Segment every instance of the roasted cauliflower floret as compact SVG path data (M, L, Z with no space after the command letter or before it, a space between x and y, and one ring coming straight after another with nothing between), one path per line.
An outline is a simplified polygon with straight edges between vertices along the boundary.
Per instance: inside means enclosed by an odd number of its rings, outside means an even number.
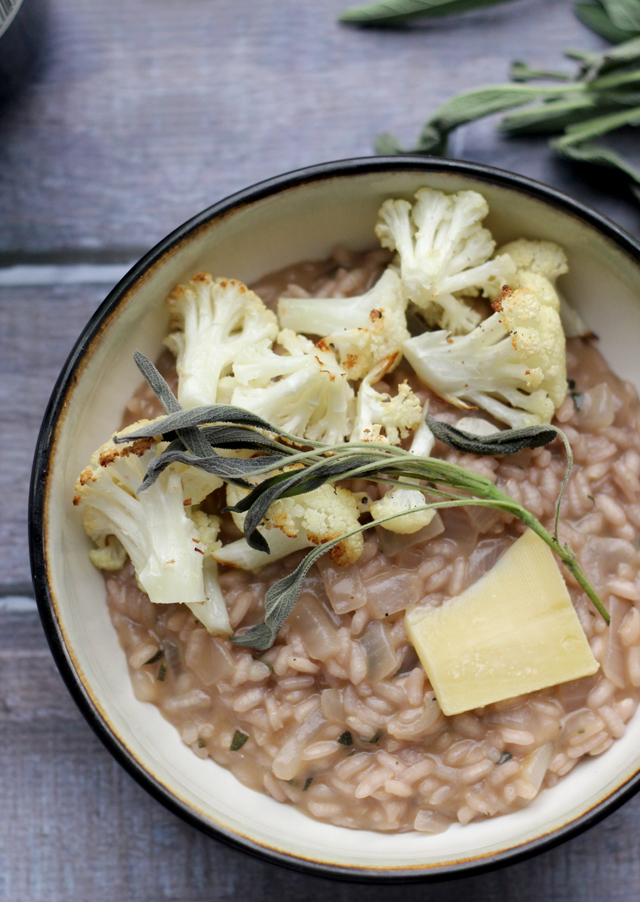
M293 435L330 444L341 443L351 430L354 408L354 392L348 381L347 373L331 351L318 348L308 339L289 330L282 330L277 341L288 354L275 354L266 341L246 350L234 363L235 386L231 397L233 405L252 411L274 425Z
M277 321L273 312L268 310L258 296L237 280L221 278L214 280L209 273L197 274L186 286L178 286L168 299L172 317L172 332L165 340L165 344L175 355L179 379L178 400L184 408L217 403L220 380L230 374L233 362L241 351L252 348L259 342L275 340L278 330Z
M298 550L323 544L355 529L359 524L359 512L357 502L353 494L346 489L329 484L325 484L316 490L293 497L279 499L272 504L263 523L263 533L269 545L270 553L260 552L250 547L244 538L224 546L213 555L218 562L256 572L270 563ZM359 533L345 539L329 550L329 555L340 567L357 562L363 548L363 536ZM229 504L235 504L247 491L240 488L229 486L227 496ZM243 515L234 515L237 525L242 525Z
M413 534L429 524L435 516L435 510L415 510L426 503L425 497L422 491L398 486L391 489L379 500L372 502L369 506L369 512L374 520L380 520L403 511L407 512L405 516L401 516L380 524L384 529L400 534ZM424 407L422 414L422 420L414 434L410 448L411 453L421 457L429 456L435 443L435 438L425 419L428 409L428 401Z
M362 296L343 298L281 298L277 307L281 327L323 337L316 347L333 352L351 380L359 380L382 359L395 354L394 366L399 362L402 342L410 337L406 324L405 310L407 302L403 295L400 278L394 269L388 268L374 286Z
M423 494L418 490L396 487L384 495L380 500L373 502L370 506L370 513L374 520L381 520L387 517L405 512L403 516L397 516L393 519L381 524L382 527L399 534L413 534L429 524L435 515L435 510L414 510L427 503Z
M376 232L383 246L397 251L404 293L406 297L423 310L429 321L454 333L470 332L480 322L480 314L462 301L458 295L475 295L480 292L491 299L495 298L514 275L515 267L508 254L490 260L496 245L490 234L481 224L488 211L487 203L478 192L464 191L451 195L426 187L417 192L414 206L403 200L386 200L381 208Z
M542 240L533 240L521 238L510 242L501 247L497 253L502 254L508 254L513 261L517 270L531 271L543 275L554 285L559 276L568 272L568 261L563 248L554 242Z
M546 279L550 284L551 290L556 297L563 329L567 338L588 335L590 331L579 315L557 291L556 282L558 278L569 270L566 254L561 246L551 241L526 239L521 238L504 245L498 253L507 254L513 259L517 272L511 287L523 286L533 288L532 280Z
M202 512L190 510L194 496L201 500L221 483L218 478L182 465L170 465L146 491L138 493L148 465L162 447L152 439L142 439L127 445L107 442L93 454L89 466L82 471L75 485L74 504L82 506L85 529L99 547L89 556L96 567L114 569L117 562L123 565L128 554L134 567L138 583L154 604L178 603L186 603L211 631L227 634L231 632L225 605L215 577L215 563L210 556L216 542L219 523ZM126 435L149 422L140 421L117 435ZM188 470L189 497L186 497L181 472L186 476ZM204 564L208 557L207 576L205 581Z
M463 408L482 407L499 420L507 423L513 428L550 422L556 409L563 401L567 391L566 378L565 339L558 313L552 307L546 306L529 288L519 288L514 291L506 290L494 305L496 312L468 335L451 337L446 331L427 332L404 343L404 351L408 360L422 380L448 402Z
M396 445L421 423L422 409L418 398L406 383L399 384L397 394L393 397L388 394L376 391L372 386L377 382L389 371L389 359L380 362L362 381L358 392L354 425L350 441L379 441Z

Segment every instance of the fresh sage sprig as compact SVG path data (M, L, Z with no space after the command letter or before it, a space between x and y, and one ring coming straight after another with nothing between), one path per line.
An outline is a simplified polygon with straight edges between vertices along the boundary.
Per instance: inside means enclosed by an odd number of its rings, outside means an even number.
M457 128L490 115L515 110L501 120L498 130L512 135L545 134L556 137L550 141L551 148L566 159L613 169L628 179L632 194L640 200L640 170L611 148L592 143L594 139L614 134L621 129L640 126L640 0L595 0L574 4L575 13L585 25L617 45L600 52L568 50L565 55L579 64L576 74L538 69L520 61L513 62L510 71L512 83L490 86L463 93L442 104L425 123L414 147L406 149L393 134L385 133L378 136L375 145L376 153L385 155L404 154L446 155L449 136ZM351 9L342 14L341 21L363 25L390 25L418 17L452 14L493 4L480 0L385 0Z
M150 361L138 354L135 360L170 414L115 440L119 443L160 436L170 443L151 463L139 492L149 487L166 467L176 462L198 467L229 482L251 489L230 511L245 513L244 535L250 546L268 554L270 546L258 528L275 500L309 492L325 484L356 478L367 478L393 485L416 484L439 499L414 510L427 510L470 505L485 506L514 515L541 537L552 549L575 578L608 624L609 616L569 547L561 543L557 532L560 506L573 461L567 437L556 426L540 425L478 438L427 416L427 424L437 438L460 451L478 454L506 454L545 445L559 437L564 441L568 459L567 473L558 499L553 535L529 512L483 476L442 459L418 456L399 447L377 442L347 442L336 445L324 445L284 433L245 410L227 405L215 405L182 411L169 388ZM260 650L268 649L298 599L306 573L316 560L338 543L375 525L369 522L310 551L297 568L269 589L265 597L265 621L231 640ZM257 454L249 458L225 457L215 450L252 448ZM206 443L207 454L191 452L189 445L199 448ZM403 515L402 511L377 522L382 523ZM198 433L197 441L191 429Z
M323 544L310 551L295 569L268 589L265 595L265 621L252 627L245 632L231 638L232 642L262 651L266 650L272 646L279 631L293 609L302 590L304 579L312 565L324 554L345 539L405 514L399 513L362 525L345 535ZM574 554L567 545L562 546L532 515L525 511L526 517L521 516L524 510L514 501L503 495L503 501L465 498L456 500L435 502L414 508L411 512L442 509L469 505L491 507L517 516L539 535L554 551L577 580L607 624L611 623L610 617L592 586L579 566Z
M618 13L618 5L607 0L595 0L595 2L574 2L574 11L579 20L593 31L613 43L625 41L633 37L640 29L634 29L632 24L629 29L616 23L621 22L628 26L627 17L622 10Z
M434 18L463 13L503 4L509 0L379 0L347 9L341 13L338 20L346 24L365 26L387 26L401 24L414 19ZM613 43L625 41L640 33L640 17L636 0L593 0L585 2L579 1L574 3L574 14L590 29Z
M383 2L369 3L345 10L339 17L339 21L349 24L368 25L397 25L414 18L434 18L466 12L509 2L509 0L383 0Z

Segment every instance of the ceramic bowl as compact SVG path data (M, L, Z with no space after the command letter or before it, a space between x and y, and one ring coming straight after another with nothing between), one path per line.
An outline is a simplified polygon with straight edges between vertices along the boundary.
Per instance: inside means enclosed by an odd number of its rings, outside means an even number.
M72 501L74 480L92 453L118 426L124 401L141 381L131 356L135 348L155 359L168 326L165 298L175 284L204 269L248 282L299 260L327 257L338 243L357 250L378 246L373 232L378 208L385 198L410 197L423 184L449 192L467 188L482 192L492 209L487 224L499 244L520 236L561 242L568 254L571 273L563 278L562 289L600 338L601 349L618 374L640 386L640 247L615 225L554 190L498 170L458 162L417 158L371 158L321 165L264 182L211 207L175 231L138 262L101 305L83 331L60 376L47 409L35 456L30 504L30 530L33 576L41 615L51 648L66 684L90 724L114 756L155 797L195 826L244 850L280 864L327 876L382 881L440 878L496 866L536 853L581 831L618 806L640 788L640 711L623 737L603 755L580 764L553 789L544 791L530 806L514 814L460 826L434 836L410 832L398 835L348 830L312 820L291 807L244 787L214 762L197 758L155 707L134 698L124 655L109 620L102 577L87 560L88 540Z

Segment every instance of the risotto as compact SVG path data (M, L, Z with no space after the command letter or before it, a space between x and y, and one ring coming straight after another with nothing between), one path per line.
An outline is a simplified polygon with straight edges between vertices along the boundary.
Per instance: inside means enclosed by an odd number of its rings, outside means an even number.
M575 466L561 509L560 539L570 545L611 616L608 627L569 573L563 573L581 624L600 670L594 675L446 718L441 710L403 625L405 610L412 605L442 605L486 574L525 528L517 518L496 510L472 506L439 512L426 532L403 536L377 527L365 533L364 549L357 563L340 568L326 555L308 572L300 598L272 647L262 653L210 634L184 604L154 605L138 585L131 563L105 576L110 615L128 662L136 698L156 705L198 757L213 759L246 785L321 820L343 827L381 831L439 833L450 825L505 814L527 805L545 788L552 787L586 756L598 756L622 735L637 706L640 683L640 556L635 539L640 522L640 406L634 388L614 375L589 338L574 338L567 342L568 395L555 413L572 446ZM499 457L465 455L437 442L432 453L484 476L551 528L567 463L560 443ZM279 297L356 297L376 283L391 257L385 249L357 255L340 248L329 261L302 263L262 279L253 289L272 308ZM219 581L233 630L263 621L265 591L301 561L303 550L254 572L220 566ZM454 425L465 412L437 397L404 362L384 379L383 388L392 392L405 380L437 419ZM123 425L164 413L147 387L129 400ZM207 512L221 515L221 537L226 543L242 536L229 514L221 514L225 491L219 488L203 502ZM349 488L374 500L387 490L377 482L350 482ZM166 351L157 363L170 385L176 387L175 359Z

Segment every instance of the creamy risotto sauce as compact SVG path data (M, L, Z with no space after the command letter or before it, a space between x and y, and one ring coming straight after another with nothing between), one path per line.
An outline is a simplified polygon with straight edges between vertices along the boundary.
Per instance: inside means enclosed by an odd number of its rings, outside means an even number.
M404 537L378 528L367 533L364 553L356 565L340 569L326 557L311 569L296 607L271 649L260 654L211 636L185 606L154 606L137 586L131 565L106 577L109 610L127 659L136 697L156 705L198 757L210 757L246 785L338 826L373 830L441 832L453 822L465 823L519 809L568 773L582 758L601 754L621 735L637 707L640 682L640 553L635 542L640 522L640 406L634 389L613 374L590 340L572 339L566 348L571 390L555 417L571 441L576 466L561 511L561 540L568 541L612 617L609 629L567 573L565 579L600 670L597 675L451 717L443 715L402 625L406 607L417 604L439 605L479 579L524 530L521 522L494 510L469 508L444 512L422 533ZM433 453L484 475L550 527L567 461L558 442L549 447L497 458L462 455L438 443ZM359 255L340 250L328 261L301 264L263 279L254 289L271 306L282 292L331 297L360 294L374 283L390 259L384 250ZM302 551L255 574L221 567L220 581L234 629L263 620L265 590L298 564ZM422 400L431 397L430 412L454 424L461 413L430 393L402 364L387 380L390 388L406 378ZM124 423L162 413L146 388L129 402ZM223 489L207 498L208 512L219 512L225 502ZM173 358L165 352L158 365L175 385ZM241 535L226 514L221 535L226 542ZM349 486L376 499L382 487L363 483Z

